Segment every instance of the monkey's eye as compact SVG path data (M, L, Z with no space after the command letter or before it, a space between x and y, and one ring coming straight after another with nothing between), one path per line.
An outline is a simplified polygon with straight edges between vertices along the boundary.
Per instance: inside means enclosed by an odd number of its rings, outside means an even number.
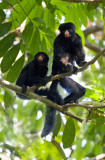
M72 32L74 31L71 29L69 29L70 34Z

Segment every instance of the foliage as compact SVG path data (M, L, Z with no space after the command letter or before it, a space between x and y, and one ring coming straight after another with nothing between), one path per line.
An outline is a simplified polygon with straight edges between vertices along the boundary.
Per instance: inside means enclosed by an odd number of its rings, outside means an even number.
M92 110L90 115L90 111L79 107L72 108L70 111L75 114L86 120L87 119L92 120L88 122L84 121L82 124L64 115L57 114L56 124L53 133L44 139L41 139L39 135L42 129L45 113L45 104L42 103L35 100L24 101L20 99L16 98L16 94L8 89L1 88L0 97L0 147L3 154L11 159L15 159L17 157L23 160L30 160L34 159L47 160L72 158L80 160L86 157L94 157L105 152L105 110L103 109ZM16 80L23 66L31 60L38 51L44 51L50 56L49 71L50 75L53 50L53 41L56 36L55 32L58 28L59 24L63 22L73 22L76 26L76 31L82 38L83 45L85 45L85 37L81 28L82 28L102 23L105 18L103 6L105 6L104 1L101 3L71 3L66 1L58 0L2 0L0 3L0 69L1 67L0 77L14 83ZM99 102L105 99L105 58L101 56L98 61L80 75L73 76L77 81L84 82L87 89L85 96L80 100L93 101ZM92 43L101 48L105 48L105 38L102 31L101 32L90 34L87 39ZM86 48L86 55L87 61L97 54L93 51ZM59 89L64 96L64 91ZM68 147L68 150L63 149Z

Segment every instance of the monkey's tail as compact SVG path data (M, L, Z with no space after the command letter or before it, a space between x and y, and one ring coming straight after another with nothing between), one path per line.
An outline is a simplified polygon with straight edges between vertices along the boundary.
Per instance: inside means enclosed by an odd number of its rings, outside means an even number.
M47 107L46 109L45 120L44 126L41 134L41 137L45 137L46 136L53 130L56 118L56 109L55 109L51 107ZM64 104L63 103L63 101L62 97L61 97L56 89L57 88L50 88L47 98L52 101L60 105Z
M45 120L43 129L41 135L41 137L45 137L46 136L53 130L55 122L56 116L56 110L55 109L51 107L47 107L46 109Z

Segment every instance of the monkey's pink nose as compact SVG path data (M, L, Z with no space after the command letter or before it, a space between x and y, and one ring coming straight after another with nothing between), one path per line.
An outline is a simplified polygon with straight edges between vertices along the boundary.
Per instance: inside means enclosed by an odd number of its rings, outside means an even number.
M71 36L68 30L66 30L64 34L66 38L67 37L70 37Z
M38 61L43 61L43 57L41 56L39 56L38 59Z

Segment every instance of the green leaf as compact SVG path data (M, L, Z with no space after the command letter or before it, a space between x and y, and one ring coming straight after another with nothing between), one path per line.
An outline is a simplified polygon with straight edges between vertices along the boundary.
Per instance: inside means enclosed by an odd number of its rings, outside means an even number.
M7 23L0 24L0 37L4 36L10 29L12 25L12 22L5 22Z
M82 4L81 3L79 7L78 5L78 11L79 17L81 20L81 22L86 28L87 24L87 16L85 12L85 8L86 9L84 5Z
M54 13L53 13L48 9L46 8L44 12L44 20L47 26L51 28L51 30L55 31L55 20Z
M44 21L42 21L44 20L39 17L35 17L33 20L39 23L39 24L46 25Z
M24 0L20 1L22 2L18 2L20 3L16 5L15 10L13 9L10 16L10 21L13 21L14 19L14 22L12 26L12 29L16 29L18 26L19 28L19 26L27 17L30 13L31 11L35 6L36 2L33 0L28 0L30 1Z
M44 34L48 35L52 35L53 36L52 34L54 33L50 30L50 28L43 26L39 26L39 28Z
M30 18L33 19L36 17L38 17L42 18L43 17L43 13L44 9L42 5L38 5L36 4L34 8L32 10L29 15Z
M16 4L17 4L17 0L10 0L6 1L2 1L2 3L0 3L0 9L6 9L10 8Z
M6 17L5 12L4 11L0 9L0 23L4 21Z
M97 102L100 98L100 96L98 95L99 94L95 92L97 91L87 88L86 87L86 92L85 97L91 98L93 100L97 100Z
M14 82L15 82L17 78L19 75L19 74L23 67L24 61L24 55L20 57L14 64L10 69L7 75L6 80L7 80L13 83Z
M37 53L39 50L40 36L39 31L36 29L33 34L30 44L29 45L29 49L28 47L29 53L30 51L32 55L36 55L34 54Z
M59 0L51 0L51 2L50 3L57 6L69 6L70 4L70 2L67 2Z
M88 3L87 7L88 11L90 11L96 9L99 5L99 3L97 2L93 2L95 3Z
M28 46L30 42L33 32L33 25L30 21L26 26L22 34L22 37L24 41L27 48L28 48Z
M14 62L18 54L20 48L20 44L18 44L14 46L9 50L8 50L4 56L4 57L1 63L1 68L2 72L6 72L11 66Z
M5 130L1 130L0 133L0 142L3 142L5 139Z
M66 14L65 22L71 22L75 24L77 29L79 26L80 28L79 15L78 10L79 6L74 6L70 8L69 8ZM74 17L75 17L75 18L74 19Z
M47 51L47 46L45 38L43 37L41 44L41 51L46 53Z
M65 148L71 147L69 146L73 143L75 136L75 126L74 122L72 118L69 118L67 121L67 122L65 126L62 139L64 149Z
M9 89L6 89L5 91L4 98L4 102L6 107L9 107L13 105L15 101L16 97L16 96L15 92Z
M80 38L81 36L82 41L82 45L85 45L85 37L83 32L79 27L77 31L76 29L76 33L79 34Z
M53 139L56 137L60 129L61 125L61 118L60 114L57 114L56 119L55 125L53 131Z
M0 57L4 56L7 50L10 48L14 41L16 36L15 32L14 32L12 33L11 33L5 37L0 41Z

